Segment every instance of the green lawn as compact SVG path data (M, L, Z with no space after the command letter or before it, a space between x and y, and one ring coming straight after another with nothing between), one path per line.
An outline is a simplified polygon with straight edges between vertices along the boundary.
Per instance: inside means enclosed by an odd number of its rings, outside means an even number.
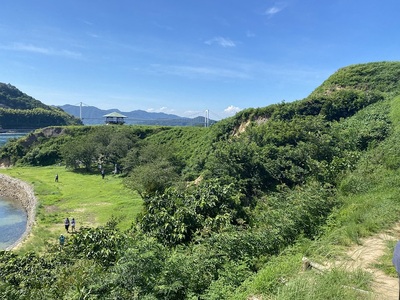
M103 225L113 217L121 221L118 226L121 230L128 229L135 217L142 208L142 200L138 194L126 188L122 183L122 178L107 173L103 180L100 174L81 174L68 171L63 167L53 166L51 167L20 167L0 170L0 172L25 181L33 185L38 204L35 226L27 240L20 249L21 252L32 251L39 252L48 243L56 243L59 235L66 232L63 223L65 218L75 218L77 231L81 227L94 227ZM59 175L59 181L55 182L55 174Z

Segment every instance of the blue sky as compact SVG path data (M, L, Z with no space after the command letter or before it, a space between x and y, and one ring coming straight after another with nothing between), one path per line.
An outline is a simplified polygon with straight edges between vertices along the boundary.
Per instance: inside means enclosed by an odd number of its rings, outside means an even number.
M78 104L92 105L104 109L117 108L123 111L142 110L170 113L182 116L194 117L209 109L211 119L220 119L233 115L239 110L251 107L263 107L275 103L303 99L338 69L347 65L377 61L400 61L399 0L374 1L370 0L289 0L285 1L253 0L114 0L70 0L66 1L40 0L31 1L15 0L2 2L0 14L0 82L8 83L48 105Z

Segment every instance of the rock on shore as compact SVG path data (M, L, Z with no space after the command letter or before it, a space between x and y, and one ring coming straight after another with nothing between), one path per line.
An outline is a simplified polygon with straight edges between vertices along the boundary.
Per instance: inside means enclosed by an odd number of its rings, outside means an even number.
M25 210L27 214L27 224L26 229L24 233L13 245L9 246L6 250L10 250L14 248L22 242L30 232L35 221L36 208L37 202L32 186L25 182L0 173L0 196L20 203Z

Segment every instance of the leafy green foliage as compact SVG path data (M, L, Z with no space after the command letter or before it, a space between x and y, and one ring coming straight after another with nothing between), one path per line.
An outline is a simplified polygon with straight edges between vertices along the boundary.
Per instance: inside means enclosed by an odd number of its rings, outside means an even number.
M20 129L35 128L40 128L50 126L82 124L80 120L66 113L61 109L45 105L41 102L23 93L13 86L9 84L0 83L0 125L4 128Z
M14 86L8 84L0 83L0 103L2 107L13 109L20 109L49 108L41 102L23 93Z
M156 193L162 193L166 188L179 180L180 163L171 149L164 145L157 145L149 144L139 148L135 148L131 150L123 161L124 167L128 166L131 171L125 181L126 185L137 191L143 197L147 197L155 194Z
M80 234L74 235L66 250L72 252L77 257L84 257L91 260L92 259L99 263L106 266L113 265L116 261L120 251L124 243L125 238L116 228L116 224L112 219L104 227L92 228L80 228Z
M160 273L163 271L166 254L165 249L153 239L144 237L140 240L130 245L113 269L114 276L113 281L113 285L119 287L113 291L114 295L119 294L123 294L125 299L132 299L157 292L155 288L160 278Z
M66 166L74 169L78 169L82 164L86 170L89 171L95 163L98 156L96 145L90 139L86 138L81 138L72 140L64 145L61 150L61 154L64 159Z
M400 75L399 62L374 62L372 63L360 64L348 66L340 69L331 76L310 95L327 93L327 92L339 89L345 89L349 88L356 89L363 91L371 91L389 93L398 93L400 88L399 81Z
M254 143L249 142L244 138L242 139L234 139L228 143L224 142L219 142L214 144L214 151L210 154L205 167L207 171L206 178L219 178L227 183L233 183L237 184L239 188L243 189L243 193L250 196L258 193L262 188L263 184L271 182L272 177L265 169L263 163L263 159L260 155L260 148Z
M323 105L322 105L320 113L325 116L327 120L338 120L341 118L346 118L351 116L361 109L379 101L383 101L384 97L381 93L365 92L354 90L347 89L349 90L341 90L333 92L326 96L322 96Z
M212 181L204 181L197 187L191 188L184 192L176 189L169 189L163 194L156 195L144 199L145 211L139 222L142 230L157 238L159 241L168 245L175 245L181 243L190 242L194 235L201 232L205 233L214 231L218 232L231 224L237 224L247 219L244 209L240 193L235 189L233 185L222 185L216 180Z

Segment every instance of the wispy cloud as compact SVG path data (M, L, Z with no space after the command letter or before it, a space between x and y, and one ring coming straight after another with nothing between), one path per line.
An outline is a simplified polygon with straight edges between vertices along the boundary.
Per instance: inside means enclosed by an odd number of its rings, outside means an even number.
M249 78L248 74L240 70L237 70L225 68L221 68L202 66L196 66L174 65L167 65L153 64L151 67L153 72L160 74L166 74L187 77L196 78L200 77L204 78L213 79L224 78L245 79Z
M231 105L225 109L224 112L227 114L232 115L242 110L241 108Z
M171 114L175 112L175 109L169 108L164 106L157 109L153 108L149 108L145 110L148 112L162 112L164 113Z
M267 9L264 14L270 17L271 17L279 13L284 9L286 8L286 4L282 3L276 3L275 5Z
M282 10L281 8L276 7L272 7L268 9L267 9L265 13L267 15L271 16L276 14Z
M255 37L257 35L251 31L246 31L246 37L251 38Z
M81 53L71 51L63 49L60 50L52 48L40 47L30 44L14 43L16 44L8 45L0 45L0 49L8 50L13 51L17 51L35 53L44 55L53 56L60 56L77 59L82 57Z
M225 48L232 47L236 47L236 43L230 39L229 38L219 37L215 37L209 40L205 41L205 44L210 45L216 44L220 46Z
M101 35L99 35L95 33L88 32L87 34L89 37L96 38L96 39L101 37L99 36Z
M93 22L86 20L82 20L83 23L89 26L93 26L94 25Z
M157 110L160 112L161 112L165 113L170 114L175 112L175 109L169 108L165 106L162 107Z
M162 24L155 22L153 22L154 26L160 29L166 30L167 31L171 31L175 29L173 27L168 25Z

